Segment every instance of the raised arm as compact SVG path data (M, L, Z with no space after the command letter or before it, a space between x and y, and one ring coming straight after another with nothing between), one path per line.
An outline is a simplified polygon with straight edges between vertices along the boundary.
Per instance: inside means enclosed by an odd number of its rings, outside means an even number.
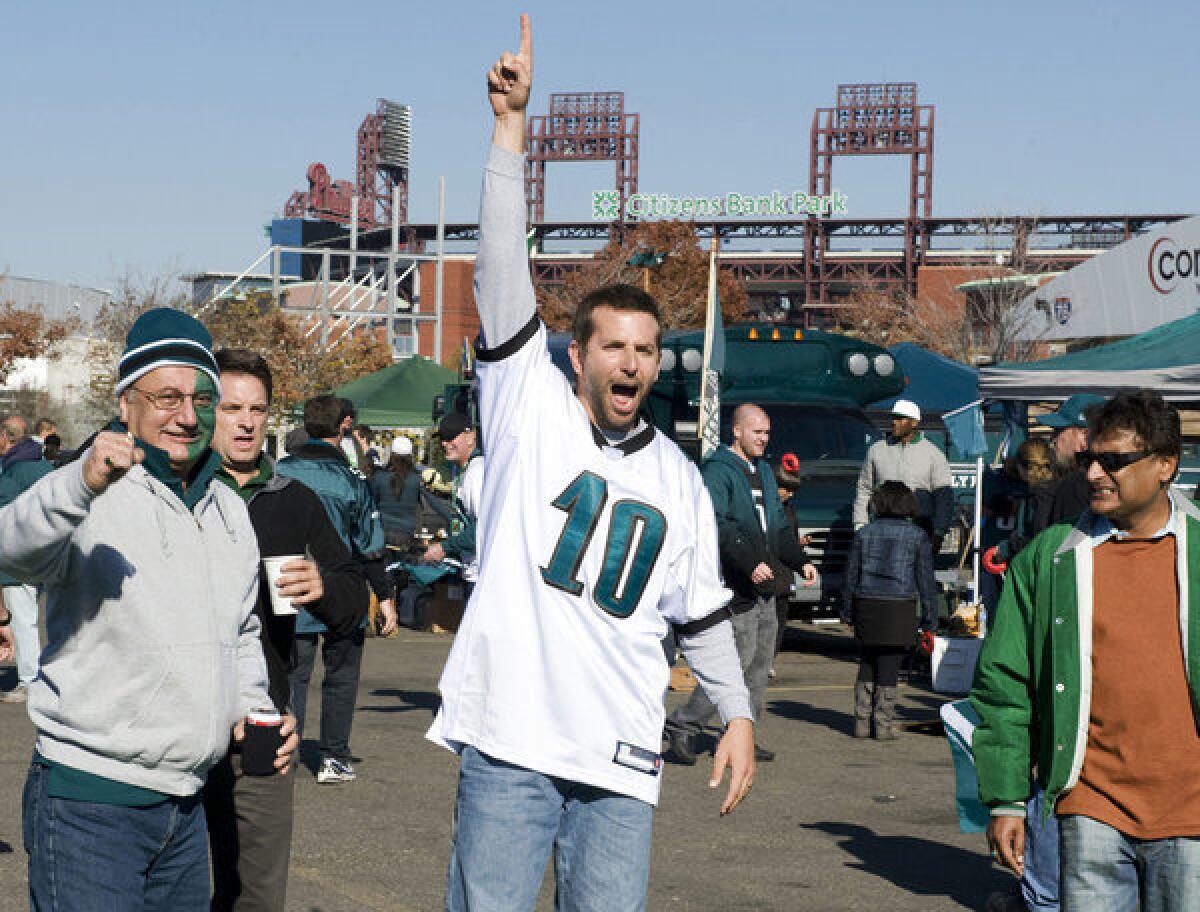
M527 228L524 177L525 112L529 99L532 76L532 37L529 17L524 13L521 17L520 51L516 54L505 52L487 72L488 96L494 113L493 146L485 169L481 202L480 237L474 277L475 295L486 347L494 350L513 338L534 318L536 300L530 276L526 243Z

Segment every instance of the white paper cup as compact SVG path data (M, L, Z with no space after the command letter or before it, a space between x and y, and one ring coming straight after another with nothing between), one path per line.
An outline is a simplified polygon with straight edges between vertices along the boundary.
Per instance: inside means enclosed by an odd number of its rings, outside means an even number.
M291 600L280 593L277 584L281 574L283 566L292 562L306 559L304 554L296 554L264 558L262 562L270 595L272 611L275 616L293 616L298 614L298 608L292 604Z

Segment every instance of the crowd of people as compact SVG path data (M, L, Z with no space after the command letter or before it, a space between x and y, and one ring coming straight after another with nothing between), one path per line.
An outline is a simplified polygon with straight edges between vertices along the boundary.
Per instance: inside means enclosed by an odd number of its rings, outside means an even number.
M318 651L323 661L317 783L336 786L356 779L349 743L367 629L388 635L398 624L395 564L454 562L468 585L468 604L440 680L441 702L427 737L460 757L444 906L450 911L531 910L553 855L558 909L643 910L663 758L697 763L696 733L715 716L721 724L710 780L723 815L735 811L774 754L764 738L765 694L792 587L819 582L791 508L804 489L795 461L767 462L771 417L749 402L733 411L728 440L698 466L642 416L641 406L658 373L661 313L643 289L611 284L588 293L573 316L574 387L550 359L527 265L523 156L532 67L531 24L522 17L520 48L487 71L493 142L484 175L475 288L482 330L478 348L479 428L465 414L446 414L436 432L450 475L442 486L417 463L412 438L394 435L382 456L351 404L330 394L311 397L278 462L264 452L274 387L268 362L253 350L219 349L196 318L166 307L144 313L131 328L117 370L114 420L68 454L50 423L9 416L0 429L0 657L17 659L17 684L2 699L26 702L37 735L23 799L33 909L282 910L292 830L295 758ZM984 486L988 630L970 703L978 717L973 746L993 855L1021 878L1017 891L994 898L993 909L1192 909L1200 892L1200 737L1200 636L1188 606L1200 603L1200 512L1170 489L1180 461L1180 416L1155 393L1069 398ZM932 566L953 520L952 477L944 454L920 433L920 404L902 398L893 405L891 433L869 448L856 491L842 611L862 650L852 707L854 737L893 741L900 662L922 632L936 629L942 605ZM663 704L669 668L681 650L700 685L669 717ZM423 509L440 511L449 532L441 541L419 535ZM47 643L38 643L40 593Z

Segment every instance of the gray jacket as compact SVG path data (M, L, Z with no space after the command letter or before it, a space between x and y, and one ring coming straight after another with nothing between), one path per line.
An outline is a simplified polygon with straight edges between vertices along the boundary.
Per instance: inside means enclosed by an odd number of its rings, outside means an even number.
M857 527L869 522L868 503L874 489L884 482L893 480L902 482L918 495L919 501L925 504L933 497L936 515L949 511L937 509L938 491L949 507L952 493L953 479L946 457L939 448L924 437L920 437L907 445L889 438L877 441L869 448L858 479L853 511L853 523ZM934 526L936 533L944 533L951 516L935 515Z
M214 482L192 511L140 465L98 496L83 481L84 457L46 476L0 512L0 570L45 589L47 641L38 676L30 688L28 710L37 731L37 751L48 760L114 780L184 797L200 790L207 772L227 752L232 725L250 709L271 705L255 607L258 590L258 548L246 509L237 494Z

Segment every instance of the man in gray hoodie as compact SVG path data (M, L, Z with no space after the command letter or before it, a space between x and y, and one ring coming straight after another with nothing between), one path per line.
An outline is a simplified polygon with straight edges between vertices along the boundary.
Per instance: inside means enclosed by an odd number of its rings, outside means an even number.
M207 910L209 902L207 842L200 791L209 770L242 735L246 713L271 705L255 607L258 590L258 549L245 507L234 492L210 481L221 460L209 449L220 382L208 332L193 318L168 307L144 313L130 330L116 385L121 418L93 438L76 461L48 475L0 511L0 570L46 590L47 644L37 677L29 687L28 708L38 736L24 795L24 827L32 909ZM274 765L285 770L297 743L291 732Z

